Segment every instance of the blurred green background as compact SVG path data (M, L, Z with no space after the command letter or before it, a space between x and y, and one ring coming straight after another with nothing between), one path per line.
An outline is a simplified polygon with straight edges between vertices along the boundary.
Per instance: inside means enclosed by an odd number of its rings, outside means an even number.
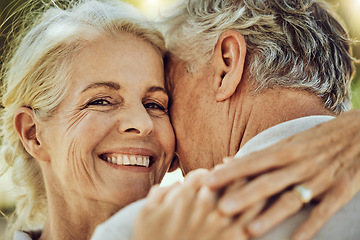
M325 0L332 5L343 20L349 31L351 36L355 40L360 40L360 0ZM146 14L151 17L156 16L159 10L163 9L176 2L176 0L122 0L136 6ZM357 69L356 74L352 82L352 98L353 108L360 108L360 64L356 64ZM360 43L355 45L353 49L353 56L360 60Z
M348 27L351 37L356 40L360 40L360 0L328 0L335 8L338 13L342 18ZM11 21L15 18L10 14L19 6L27 0L0 0L0 21L1 25L0 34L0 54L3 55L2 52L7 43L6 43L9 33L12 29ZM157 15L160 10L168 7L176 1L174 0L123 0L134 5L151 18ZM0 209L4 212L8 212L12 209L11 192L12 189L7 176L2 176L0 179ZM352 96L353 108L360 108L360 63L357 66L357 72L352 83ZM354 57L360 59L360 44L356 44L353 49L354 53ZM50 0L32 0L32 7L43 2L50 2ZM1 215L0 213L0 233L2 232ZM53 0L56 2L60 3L65 0ZM0 66L1 64L1 58L0 60Z
M344 21L348 28L352 38L356 40L360 40L360 0L327 0L327 2L331 3ZM7 39L8 32L11 28L11 22L12 18L8 19L12 12L20 5L30 0L0 0L0 20L2 27L0 30L0 54L2 53L2 49L6 44L5 39ZM159 11L168 7L177 0L122 0L134 5L151 18L157 15ZM357 66L357 72L352 83L352 98L353 108L360 108L360 63ZM360 44L356 44L353 49L354 53L355 58L360 58ZM37 4L42 4L42 2L50 2L50 0L32 0L32 5ZM52 0L58 3L64 2L64 0Z
M360 40L360 0L327 0L327 2L331 3L344 21L348 28L352 38L356 40ZM11 29L11 22L12 18L7 19L16 8L23 3L30 0L0 0L0 22L3 26L0 30L0 55L6 43L5 40L8 36L8 30ZM159 11L168 7L177 0L122 0L134 5L151 18L157 15ZM357 72L352 83L352 98L353 108L360 108L360 63L357 66ZM353 49L354 53L353 55L360 60L360 44L356 44ZM32 0L32 5L37 4L42 4L42 2L50 2L50 0ZM65 0L52 0L61 4Z

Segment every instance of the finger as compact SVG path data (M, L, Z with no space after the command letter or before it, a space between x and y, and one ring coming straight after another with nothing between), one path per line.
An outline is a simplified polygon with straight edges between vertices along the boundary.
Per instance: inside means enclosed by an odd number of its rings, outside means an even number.
M177 186L173 188L166 194L165 199L166 202L171 203L180 201L181 199L185 200L187 199L189 200L195 197L195 193L199 190L202 185L203 179L208 172L208 170L204 169L197 169L197 170L190 172L185 178L181 186Z
M240 191L240 190L247 182L247 180L245 179L241 179L237 180L233 183L228 186L222 194L223 195L219 198L221 199L222 197L233 193L236 192ZM218 202L220 202L219 200Z
M352 185L352 179L350 179L348 175L344 174L344 175L335 186L331 191L327 192L321 202L312 210L309 218L295 231L293 235L293 239L298 240L296 239L302 240L311 239L333 215L349 201L354 194L349 186Z
M262 235L269 231L272 228L277 225L286 218L291 215L297 212L303 205L301 201L298 196L291 191L283 193L279 201L276 202L272 207L267 210L260 216L255 219L256 220L251 221L247 227L247 229L251 236L257 237Z
M360 163L355 157L354 160L352 165L342 163L342 161L334 161L332 165L327 169L329 170L322 173L323 176L331 176L337 180L336 184L332 184L333 188L329 191L325 193L322 200L312 211L309 218L294 232L294 239L309 239L326 223L331 216L341 208L359 191L360 185ZM331 177L324 177L320 180L320 175L318 179L313 180L315 186L316 184L321 187L321 184L327 185L331 184ZM319 193L324 192L324 189L319 188ZM349 166L345 170L344 166Z
M265 206L267 201L265 200L261 200L261 201L255 204L248 209L243 213L240 215L239 219L239 223L240 223L245 226L246 225L251 221L255 219L255 217L259 215L259 214L263 209Z
M194 200L196 195L197 189L192 186L194 185L188 184L179 184L169 189L163 198L163 202L164 204L173 205L178 204L182 202L189 202Z
M157 185L154 185L151 187L149 192L147 196L148 198L152 198L157 197L157 191L160 191L158 190L160 185L159 184L155 184Z
M283 146L276 144L270 148L250 154L247 156L240 158L235 158L232 160L227 159L226 161L227 163L218 168L211 171L205 181L208 186L213 189L217 189L221 188L235 180L241 178L254 175L272 169L284 166L292 162L296 162L299 160L304 158L304 154L301 155L303 157L299 158L296 156L301 154L297 153L302 151L301 146L295 146L294 144ZM291 152L293 156L292 158L289 158L289 152ZM281 147L285 150L278 151Z
M242 219L238 218L234 220L230 227L225 228L220 238L216 240L227 240L231 239L242 240L247 240L249 239L249 235L248 234L245 230L244 226L241 222L241 220Z
M285 168L280 169L267 174L262 175L248 183L242 188L238 191L229 193L225 195L220 199L219 206L220 210L225 214L230 215L238 214L246 208L259 201L275 194L282 191L293 184L308 178L314 174L320 166L316 166L316 162L312 159L311 162L313 167L309 170L309 164L310 160L300 162L289 166Z
M204 226L207 226L207 230L210 231L211 231L215 234L219 234L221 232L226 228L229 227L232 222L232 218L222 215L219 211L215 210L210 213L207 216L204 220L203 223Z
M163 187L158 186L160 185L154 185L150 190L147 197L147 202L157 203L157 204L161 203L166 195L170 191L180 184L181 183L177 182L169 186Z
M178 223L179 226L186 226L187 222L191 215L194 209L195 201L197 192L202 184L202 178L209 171L202 169L190 173L185 179L183 183L176 186L170 189L163 198L162 206L159 210L159 214L166 217L169 221ZM170 225L168 230L174 232L174 234L180 231L179 227L175 224Z
M191 186L195 189L199 190L202 185L203 185L204 181L204 180L209 173L210 172L206 169L199 169L189 172L184 179L184 184L187 185Z
M171 191L175 191L177 187L181 185L180 183L176 183L172 185L165 187L159 187L159 185L153 186L150 191L146 199L146 203L144 207L137 218L137 224L141 223L142 224L147 226L151 229L152 226L161 225L159 226L166 224L166 221L169 221L169 217L173 217L172 212L173 208L176 208L176 203L172 203L170 204L165 202L165 198ZM156 223L152 220L155 218L156 219Z
M247 180L245 179L239 179L237 180L233 183L226 187L225 191L223 192L223 196L226 195L224 196L231 194L231 193L239 191L247 182Z
M176 237L183 231L181 226L187 226L188 219L190 218L194 209L194 204L196 197L197 190L193 188L192 184L179 184L175 189L171 189L165 197L162 203L160 208L158 208L158 214L161 219L165 220L164 226L167 226L167 232L172 232ZM171 224L175 222L177 224Z
M201 223L202 223L208 214L216 209L217 197L217 193L214 192L210 190L207 186L202 186L197 195L194 210L191 216L191 226L197 226Z
M255 220L251 222L248 226L248 230L252 236L260 236L264 234L284 220L295 213L298 212L303 205L302 201L298 194L294 191L288 191L282 194L278 200L271 206L260 216ZM301 185L312 192L313 198L317 197L330 187L332 186L336 169L333 165L326 167L319 175L317 175L312 179L302 184Z

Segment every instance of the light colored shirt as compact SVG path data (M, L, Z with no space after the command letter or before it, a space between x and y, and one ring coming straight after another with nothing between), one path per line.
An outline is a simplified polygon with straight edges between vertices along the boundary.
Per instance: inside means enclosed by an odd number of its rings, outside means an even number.
M131 240L134 227L135 220L137 216L143 207L145 203L145 199L134 202L118 212L113 216L103 223L96 228L91 240Z
M16 233L15 231L14 240L31 240L31 237L26 233L25 232L17 231Z
M360 193L358 193L350 202L336 213L312 239L315 240L360 240ZM255 151L261 150L297 133L304 131L323 122L333 119L333 117L327 116L310 116L285 122L270 128L260 133L246 143L235 156L241 157ZM256 239L257 240L285 240L290 238L292 234L301 223L304 222L309 215L313 206L310 205L291 217L287 219L264 236Z
M30 232L16 231L14 235L14 240L28 240L39 239L40 235L41 235L41 231L36 231Z
M260 133L246 143L239 151L235 157L241 157L251 153L268 147L286 138L306 130L334 118L330 116L310 116L289 121L279 124ZM360 240L360 192L343 208L334 215L313 239L316 240ZM134 221L137 215L145 204L145 200L142 200L130 205L117 213L104 223L98 226L91 240L131 240L134 229ZM289 239L294 230L308 217L311 207L303 209L298 213L286 220L263 237L255 239L260 240L284 240Z

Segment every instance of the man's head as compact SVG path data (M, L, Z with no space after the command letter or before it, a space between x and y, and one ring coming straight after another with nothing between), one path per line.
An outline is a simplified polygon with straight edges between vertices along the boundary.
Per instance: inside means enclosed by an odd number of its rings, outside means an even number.
M171 58L168 64L170 88L172 88L173 105L171 110L173 123L178 139L178 150L181 158L182 152L190 152L198 162L196 166L204 166L202 157L212 157L218 154L223 155L234 151L228 147L233 139L222 136L233 136L232 132L224 132L223 126L232 114L231 104L226 102L241 98L240 94L234 96L247 78L247 91L261 92L269 88L278 87L304 90L314 94L320 98L327 109L338 115L349 107L349 85L353 70L353 60L351 56L350 42L347 32L327 4L314 0L210 0L190 0L179 5L166 21L167 27L165 34ZM202 145L209 145L211 156L204 154L206 148ZM208 144L217 139L218 144Z

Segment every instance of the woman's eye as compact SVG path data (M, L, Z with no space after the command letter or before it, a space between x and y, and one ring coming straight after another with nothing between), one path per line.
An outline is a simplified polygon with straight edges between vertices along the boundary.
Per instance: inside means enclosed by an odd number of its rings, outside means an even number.
M153 110L160 110L167 113L167 109L160 104L154 103L146 103L148 104L144 104L145 108Z
M95 100L88 103L89 106L104 106L112 104L107 100L103 99L97 99L99 100Z

